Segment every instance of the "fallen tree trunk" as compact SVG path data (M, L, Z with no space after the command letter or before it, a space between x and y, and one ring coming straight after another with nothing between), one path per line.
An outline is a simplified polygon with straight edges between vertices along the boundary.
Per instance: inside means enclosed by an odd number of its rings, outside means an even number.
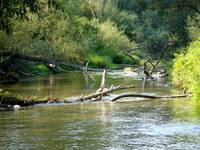
M17 71L22 75L29 77L36 77L36 75L32 74L26 73L20 70Z
M24 60L37 62L41 63L47 66L49 70L55 73L60 72L68 72L68 71L64 69L59 66L62 63L59 60L55 59L49 59L40 57L30 56L22 54L14 53L5 53L3 54L2 55L2 56L11 58L16 59L22 59ZM21 71L19 73L24 75L29 76L29 75ZM0 63L1 65L1 61Z
M118 100L119 99L126 97L130 97L145 98L155 99L162 98L168 99L171 98L169 99L174 98L178 98L191 97L188 95L179 95L165 96L152 95L142 94L123 94L121 95L120 95L116 97L115 97L112 99L110 100L113 101L113 102Z
M66 64L67 67L68 65L68 67L73 69L82 70L80 71L84 70L84 67L86 67L81 65L75 64ZM87 67L87 71L90 72L103 72L104 69L99 69L91 68ZM107 72L113 72L113 70L107 70Z

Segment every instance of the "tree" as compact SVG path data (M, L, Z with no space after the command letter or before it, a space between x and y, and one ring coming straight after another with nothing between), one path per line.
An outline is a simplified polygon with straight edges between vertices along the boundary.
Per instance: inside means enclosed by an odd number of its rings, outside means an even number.
M13 17L22 18L24 18L23 19L27 17L26 15L29 11L32 12L36 12L38 8L38 6L36 0L0 0L0 30L3 30L7 32L7 33L10 32L11 28L11 21Z

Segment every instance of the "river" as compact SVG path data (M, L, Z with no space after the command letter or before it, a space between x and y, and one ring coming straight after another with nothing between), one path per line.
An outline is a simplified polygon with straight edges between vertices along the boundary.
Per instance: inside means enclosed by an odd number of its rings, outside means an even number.
M0 150L34 150L39 149L43 150L51 149L56 150L60 149L73 150L126 150L139 149L143 150L172 149L180 150L185 149L200 149L200 106L190 99L178 99L168 100L164 99L150 100L136 100L130 97L117 102L112 103L108 101L102 102L78 104L65 104L39 105L29 108L25 108L15 111L8 111L0 112ZM24 80L16 84L1 84L0 87L11 92L20 94L26 96L36 95L40 97L50 96L61 97L70 97L86 93L98 88L101 76L98 74L94 75L97 81L93 82L81 73L76 72L72 72L67 74L60 74L43 77L31 78ZM119 75L109 75L107 82L108 85L129 84L135 84L136 88L125 92L153 93L163 95L175 94L180 93L163 81L150 81L144 84L141 80L136 80L131 77L122 77Z

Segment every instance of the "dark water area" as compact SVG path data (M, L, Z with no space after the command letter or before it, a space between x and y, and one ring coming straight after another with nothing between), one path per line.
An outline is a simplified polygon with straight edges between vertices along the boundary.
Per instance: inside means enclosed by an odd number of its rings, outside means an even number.
M134 101L133 97L116 103L106 102L102 102L82 104L50 105L37 105L30 108L26 108L15 111L10 111L0 112L0 150L29 150L44 149L89 150L130 150L135 149L148 150L167 149L183 150L200 149L200 105L189 99L175 99L171 100L163 99ZM0 88L16 93L26 95L31 95L39 88L37 94L42 97L51 94L55 96L69 97L78 95L89 92L93 89L97 89L100 83L100 73L94 76L98 80L94 83L86 79L82 73L73 73L54 75L47 77L43 77L28 79L16 84L2 85ZM112 84L117 85L122 83L126 85L135 84L136 88L124 92L129 92L150 93L166 95L180 93L163 81L151 81L144 84L141 80L136 80L130 77L123 77L116 75L109 75L108 85Z

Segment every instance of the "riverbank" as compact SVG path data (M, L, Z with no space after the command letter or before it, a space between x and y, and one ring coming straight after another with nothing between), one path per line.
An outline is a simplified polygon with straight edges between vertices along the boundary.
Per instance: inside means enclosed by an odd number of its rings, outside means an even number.
M140 62L138 59L137 63L131 64L133 63L125 64L119 64L105 65L102 67L98 66L99 62L89 62L89 61L85 64L80 64L62 63L55 60L46 60L35 57L31 57L23 55L19 55L15 54L16 55L9 56L0 63L0 82L17 82L22 79L30 77L44 76L57 73L65 73L69 71L73 71L78 70L84 71L86 69L87 71L98 72L102 72L103 68L107 68L109 70L122 70L126 67L132 67L133 70L141 69L143 66L144 62L140 60ZM162 60L160 66L162 66L161 68L165 70L171 74L172 63L169 62L165 60ZM146 66L150 68L152 66Z
M32 57L27 58L27 56L22 55L9 57L7 59L0 63L0 81L5 82L16 82L20 80L25 78L30 77L44 76L57 73L65 73L69 71L80 70L86 69L84 65L67 63L55 62L55 60L43 60L41 61L40 59ZM127 66L131 66L133 65L125 64L114 64L111 66L106 66L105 64L104 68L108 68L112 70L119 69L121 69ZM99 69L98 65L93 62L88 65L87 67L87 71L91 71L98 72L103 70L104 69Z

